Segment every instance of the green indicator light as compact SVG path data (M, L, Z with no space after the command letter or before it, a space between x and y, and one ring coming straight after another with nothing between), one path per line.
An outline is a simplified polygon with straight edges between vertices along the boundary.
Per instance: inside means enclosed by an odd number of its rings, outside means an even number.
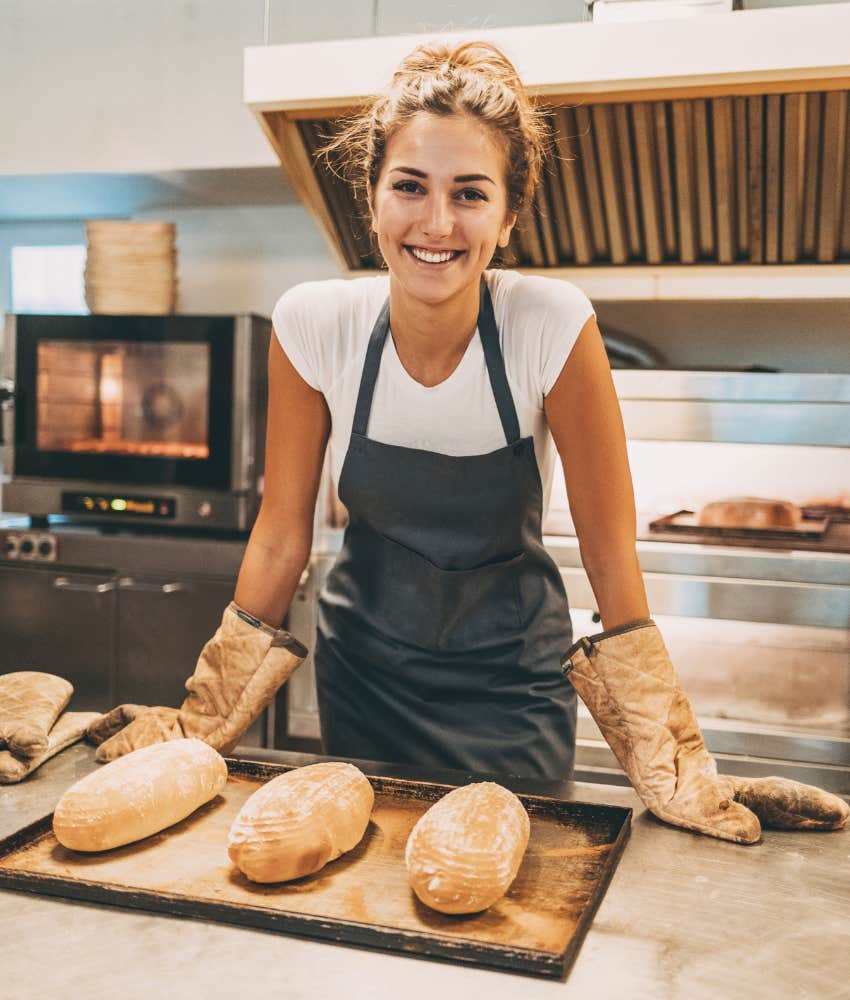
M126 500L116 498L111 501L111 508L116 511L122 511L126 510L127 504Z

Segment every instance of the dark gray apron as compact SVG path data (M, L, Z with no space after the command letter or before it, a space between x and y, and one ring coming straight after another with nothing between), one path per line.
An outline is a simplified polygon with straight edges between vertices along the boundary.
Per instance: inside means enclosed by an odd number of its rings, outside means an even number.
M489 292L482 279L478 326L491 384L507 444L492 453L459 457L377 442L366 437L372 400L389 325L389 300L385 303L372 331L364 363L349 447L340 476L339 494L350 515L341 551L320 595L315 667L324 753L331 755L535 777L569 778L573 764L576 710L575 692L560 672L560 659L571 643L572 633L564 582L541 542L542 488L532 437L522 438L506 374Z

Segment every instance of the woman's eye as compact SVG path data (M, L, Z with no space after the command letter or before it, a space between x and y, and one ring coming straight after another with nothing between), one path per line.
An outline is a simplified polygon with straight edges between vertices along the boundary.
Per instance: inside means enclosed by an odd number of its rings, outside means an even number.
M397 182L393 186L394 190L402 191L408 193L414 193L419 188L419 184L415 181L409 180Z
M467 200L471 201L480 200L487 200L485 195L480 191L476 189L463 189L459 194L462 200Z

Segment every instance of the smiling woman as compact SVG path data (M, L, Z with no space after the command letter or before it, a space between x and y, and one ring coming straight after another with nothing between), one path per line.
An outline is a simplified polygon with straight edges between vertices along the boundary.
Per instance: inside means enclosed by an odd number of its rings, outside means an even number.
M232 614L250 627L214 658L224 689L233 689L282 643L295 642L266 623L282 622L310 553L316 499L328 441L339 494L350 515L341 550L320 595L315 664L321 728L325 754L483 773L566 779L573 765L578 690L647 806L667 822L744 843L759 838L759 820L825 829L846 822L847 810L808 789L770 784L751 789L719 777L649 611L635 545L635 507L621 414L593 308L583 293L568 282L491 268L539 175L544 129L507 57L491 45L475 41L456 48L420 46L403 61L388 88L324 150L328 157L342 152L352 179L362 190L387 274L348 280L308 282L289 289L275 305L269 360L269 403L264 496L240 572ZM606 631L574 645L564 580L542 542L541 523L550 492L556 447L560 453L582 557Z

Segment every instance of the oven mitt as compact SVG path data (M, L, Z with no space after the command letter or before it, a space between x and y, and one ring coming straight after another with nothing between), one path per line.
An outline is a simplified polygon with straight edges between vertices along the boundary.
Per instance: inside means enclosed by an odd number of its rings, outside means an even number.
M73 685L63 678L52 674L35 671L20 671L0 675L0 750L7 749L16 756L30 758L38 756L47 751L50 731L59 716L67 705L73 692Z
M243 735L308 653L306 648L287 631L266 625L232 603L225 609L220 627L202 650L193 675L184 685L189 693L179 709L128 704L118 706L88 727L86 734L88 740L98 746L97 760L104 762L153 743L187 737L199 738L224 754L231 752Z
M19 757L8 750L0 750L0 785L19 782L33 772L43 763L83 737L89 724L99 718L101 714L94 712L65 712L59 718L48 734L48 743L45 751L34 757Z
M778 777L751 779L718 774L714 759L708 754L694 712L681 687L657 625L651 620L643 620L577 641L564 656L562 668L591 713L614 754L647 808L664 822L737 843L752 844L760 839L761 824L787 829L834 830L846 824L850 808L841 798L812 786Z

